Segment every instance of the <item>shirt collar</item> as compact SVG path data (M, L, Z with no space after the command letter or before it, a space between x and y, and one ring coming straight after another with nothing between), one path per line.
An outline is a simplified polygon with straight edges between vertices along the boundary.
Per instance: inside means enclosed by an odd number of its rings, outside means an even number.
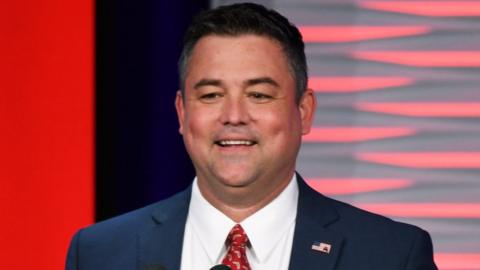
M287 232L288 230L295 221L297 211L298 197L298 184L296 178L296 174L294 174L290 182L284 190L270 203L243 221L241 224L249 238L253 253L257 258L259 262L265 261L271 253L278 242Z
M196 177L192 186L192 192L188 215L191 220L192 228L194 232L198 237L202 245L206 251L209 258L214 263L220 260L220 256L225 248L225 241L231 229L236 223L229 218L224 214L213 206L204 198L199 189L197 179Z
M294 174L290 182L284 190L270 203L240 223L248 236L250 241L252 252L260 262L266 260L276 244L287 231L295 220L297 210L298 196L298 184L296 180L296 175ZM189 210L189 218L191 218L193 231L199 238L209 257L212 262L218 262L222 253L225 249L225 241L230 231L236 223L213 206L203 197L198 187L197 178L195 178L192 188L192 192Z

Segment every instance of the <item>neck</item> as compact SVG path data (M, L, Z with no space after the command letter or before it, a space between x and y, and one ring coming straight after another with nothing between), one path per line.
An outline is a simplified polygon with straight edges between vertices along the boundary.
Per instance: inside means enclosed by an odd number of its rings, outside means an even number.
M242 187L234 187L222 188L218 190L213 189L202 181L198 180L198 184L200 191L205 199L216 208L227 216L232 220L238 224L256 212L264 207L272 201L286 188L293 176L293 172L290 175L280 181L274 181L279 184L269 186L272 188Z

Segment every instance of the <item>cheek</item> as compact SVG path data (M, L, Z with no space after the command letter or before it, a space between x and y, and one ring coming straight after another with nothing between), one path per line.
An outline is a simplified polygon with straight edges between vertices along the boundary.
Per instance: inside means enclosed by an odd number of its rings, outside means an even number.
M184 128L184 132L185 132L184 136L187 136L191 140L197 140L202 138L209 137L212 131L214 120L213 114L208 112L202 112L195 110L191 110L187 115Z
M265 134L279 140L288 140L289 138L297 136L298 130L301 129L301 126L297 112L293 110L278 110L260 113L261 117L258 121L259 128L263 130ZM282 143L288 143L287 141Z

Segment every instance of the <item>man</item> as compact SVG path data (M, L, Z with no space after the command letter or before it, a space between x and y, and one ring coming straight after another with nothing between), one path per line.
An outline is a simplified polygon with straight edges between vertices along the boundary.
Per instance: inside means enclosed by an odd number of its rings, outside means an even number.
M169 199L82 230L73 237L67 260L67 269L209 269L214 265L222 263L234 269L336 269L340 270L355 269L436 269L432 256L431 239L425 231L410 225L402 224L325 197L310 189L294 170L302 135L308 133L312 124L316 101L313 91L307 88L307 73L303 42L297 29L278 13L253 4L236 4L205 12L198 16L186 34L183 52L179 63L182 86L175 101L180 127L187 150L193 162L197 175L191 187Z

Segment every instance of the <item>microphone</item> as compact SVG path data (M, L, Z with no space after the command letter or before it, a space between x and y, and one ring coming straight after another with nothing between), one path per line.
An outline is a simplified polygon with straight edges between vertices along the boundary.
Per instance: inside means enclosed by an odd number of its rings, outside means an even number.
M232 269L228 266L223 264L221 264L213 266L210 270L230 270Z

